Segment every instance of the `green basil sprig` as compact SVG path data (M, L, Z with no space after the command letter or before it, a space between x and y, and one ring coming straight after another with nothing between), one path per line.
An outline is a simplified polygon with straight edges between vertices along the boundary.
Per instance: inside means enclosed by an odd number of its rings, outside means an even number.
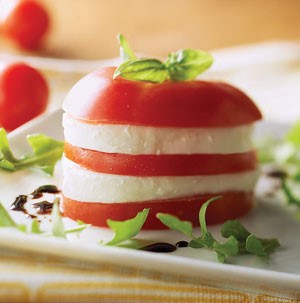
M123 35L119 35L120 49L121 56L124 62L116 70L114 74L114 78L120 76L129 80L140 81L144 81L156 83L160 83L169 80L176 82L192 80L211 66L213 62L213 58L211 54L200 50L188 49L180 50L175 53L170 53L166 61L150 58L136 58L128 43Z

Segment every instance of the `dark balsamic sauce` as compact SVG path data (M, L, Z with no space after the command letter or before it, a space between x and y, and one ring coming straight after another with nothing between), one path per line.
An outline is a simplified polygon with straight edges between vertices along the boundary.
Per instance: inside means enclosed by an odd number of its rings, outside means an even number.
M188 242L186 241L180 240L182 241L179 241L174 245L178 248L188 247Z
M24 207L24 206L27 202L28 201L28 197L25 195L21 195L17 196L15 200L12 204L10 208L12 210L24 212L26 211Z
M47 193L56 194L60 193L60 190L54 185L44 185L39 187L30 194L32 198L33 199L37 199L42 197L44 193Z
M53 203L51 202L49 202L45 200L44 201L33 203L33 207L37 209L37 213L40 214L47 214L51 213L53 207Z
M176 250L176 246L173 245L169 243L161 242L157 242L159 243L154 243L141 248L141 250L158 253L165 253L174 252Z
M33 214L31 214L25 209L25 205L28 201L29 198L33 200L33 199L37 199L43 197L43 194L46 193L52 194L56 194L60 193L60 190L54 185L43 185L34 190L30 195L21 195L17 196L15 200L12 204L10 208L11 210L23 212L27 217L32 218L32 219L37 218L37 216ZM32 204L33 207L37 209L37 213L47 215L45 214L50 214L53 206L53 202L51 202L44 200L46 201L37 202ZM58 199L59 201L59 198L55 198Z

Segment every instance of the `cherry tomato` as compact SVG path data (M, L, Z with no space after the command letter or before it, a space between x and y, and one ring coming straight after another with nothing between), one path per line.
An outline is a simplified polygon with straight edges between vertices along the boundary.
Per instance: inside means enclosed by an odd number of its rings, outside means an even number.
M23 63L14 63L6 66L0 73L0 126L10 131L16 128L45 111L48 103L49 93L48 85L42 74L37 70Z
M49 15L45 8L39 2L32 0L17 0L19 1L6 0L6 3L3 3L3 8L5 5L9 8L7 13L4 17L0 24L1 30L5 35L14 40L22 47L26 49L35 49L39 47L42 40L49 28Z
M164 127L230 127L252 123L257 120L261 119L261 113L251 99L238 89L227 84L219 82L196 81L174 82L167 81L160 84L127 80L120 77L113 79L114 67L100 69L79 81L70 91L63 105L64 110L75 118L82 119L90 123L108 123L142 125Z
M148 155L135 155L112 153L106 153L73 146L65 142L65 147L64 151L67 158L87 169L98 172L121 175L140 176L178 176L203 175L233 173L256 169L256 154L253 150L245 153L227 154L192 154L188 155L178 154Z
M89 203L76 201L63 196L63 211L66 216L75 220L80 220L93 225L103 227L107 226L106 222L108 218L121 221L132 218L140 211L146 208L150 208L148 217L142 229L161 229L166 228L156 217L156 213L162 212L172 214L183 220L188 220L192 222L194 226L199 226L199 220L198 215L201 205L210 198L221 194L221 199L214 202L208 207L206 214L206 220L207 224L217 224L222 222L240 217L248 212L253 208L254 204L253 192L236 192L228 192L216 194L208 194L185 198L159 201L151 201L136 203L115 203L111 204L103 203Z

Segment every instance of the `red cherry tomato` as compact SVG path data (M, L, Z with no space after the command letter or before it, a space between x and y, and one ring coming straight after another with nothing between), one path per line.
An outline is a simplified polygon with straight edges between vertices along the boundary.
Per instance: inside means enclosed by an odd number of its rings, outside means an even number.
M257 120L261 119L261 113L251 99L238 89L225 83L217 82L197 81L173 82L167 81L160 84L127 80L120 77L113 79L114 67L100 69L79 81L71 90L65 100L63 107L65 111L74 117L84 120L90 123L109 123L154 126L162 127L166 126L179 127L229 127L252 123Z
M87 169L98 172L121 175L140 176L178 176L201 175L221 174L241 172L256 169L256 154L253 150L245 153L225 154L192 154L188 155L176 154L150 155L136 155L112 153L107 153L76 147L66 143L64 148L65 156L70 160L78 164Z
M10 131L16 128L45 111L48 103L49 91L47 82L41 73L37 70L23 63L14 63L6 66L0 73L0 126Z
M9 37L14 40L22 47L26 49L35 49L39 47L42 40L49 28L49 15L45 8L39 2L32 0L20 0L13 2L12 0L8 0L2 5L9 5L14 4L5 17L1 22L1 29L3 33Z
M79 202L63 196L63 212L68 217L75 220L81 220L85 222L96 226L105 227L107 219L119 220L121 221L132 218L140 211L146 208L150 208L148 217L142 229L161 229L166 228L156 217L156 213L162 212L172 214L183 220L188 220L192 222L194 226L199 226L199 220L198 215L201 205L210 198L221 194L221 199L214 202L207 208L206 219L207 224L216 224L221 223L227 220L235 219L245 214L254 207L254 198L252 192L236 192L228 192L216 194L208 194L185 198L159 201L152 201L136 203L115 203L111 204L103 203L95 203Z

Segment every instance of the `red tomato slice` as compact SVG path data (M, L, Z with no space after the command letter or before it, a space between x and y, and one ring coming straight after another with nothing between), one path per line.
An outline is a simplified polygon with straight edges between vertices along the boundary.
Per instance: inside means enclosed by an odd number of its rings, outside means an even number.
M146 208L150 208L149 215L142 229L163 229L167 228L156 218L156 213L160 212L172 214L183 220L188 220L192 222L194 226L199 226L199 222L198 215L201 205L210 198L221 195L221 199L214 202L207 208L206 218L207 224L217 224L240 217L250 211L254 205L254 197L253 192L236 192L233 191L215 194L208 194L185 198L155 201L149 201L136 203L116 203L112 204L102 203L92 203L76 201L63 196L63 211L66 216L74 220L81 220L92 225L102 227L107 227L106 223L107 219L119 220L121 221L132 218L140 211Z
M245 153L227 154L193 154L189 155L173 154L151 155L136 155L112 153L107 153L81 148L65 143L64 151L67 158L83 167L93 171L104 173L133 176L177 176L200 175L221 174L239 172L256 169L256 152L253 150Z
M34 49L38 47L42 39L46 33L49 27L49 16L46 10L39 2L31 0L20 0L16 2L13 8L7 16L1 23L1 29L3 33L14 40L22 47L29 49Z
M5 67L0 74L0 127L4 127L6 130L10 131L30 120L43 112L47 108L49 93L48 85L42 74L37 70L23 63L15 63Z
M252 123L262 117L260 112L251 99L238 89L225 83L200 81L173 82L167 81L160 84L127 80L120 77L113 79L114 67L100 69L83 78L70 91L63 105L64 110L75 118L84 120L90 123L112 123L167 127L229 127Z

